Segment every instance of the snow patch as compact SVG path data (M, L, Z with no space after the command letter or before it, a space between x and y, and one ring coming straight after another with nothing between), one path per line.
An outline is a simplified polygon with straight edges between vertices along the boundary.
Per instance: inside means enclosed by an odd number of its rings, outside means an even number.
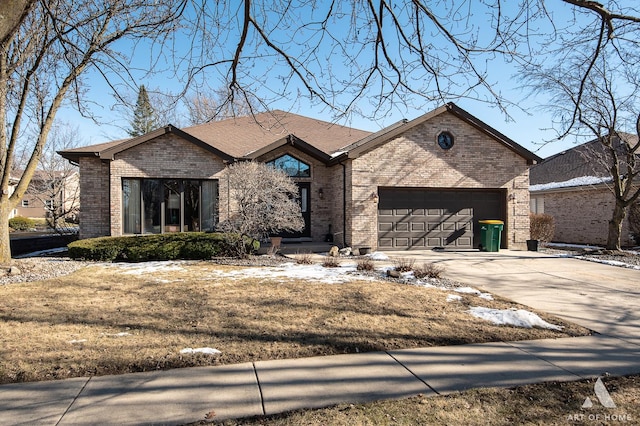
M448 302L460 301L462 298L463 297L459 295L449 294L448 293L446 300Z
M537 315L531 312L525 310L512 308L513 309L501 310L482 307L471 307L469 312L475 317L489 321L497 325L512 325L517 327L530 328L535 327L555 330L560 331L563 327L551 324L543 320Z
M76 339L68 341L68 343L73 344L75 344L87 342L87 339Z
M326 268L320 265L303 265L292 263L285 263L280 266L274 267L250 267L226 272L218 271L218 275L231 279L260 278L266 279L271 278L283 278L304 280L310 283L315 282L329 284L340 284L358 280L374 280L378 278L370 277L357 273L356 264L348 264L333 268Z
M108 333L102 333L103 336L110 337L123 337L130 336L131 334L127 332L121 332L119 333L112 333L114 334Z
M203 348L186 348L181 350L180 353L183 354L190 354L201 353L205 354L210 355L220 354L222 352L218 350L213 348L205 347L201 347Z
M115 263L111 265L124 270L123 274L136 275L143 275L156 272L163 272L182 271L185 269L176 262L158 261L151 261L153 262L135 263Z
M371 260L378 261L389 261L390 259L387 255L381 252L374 252L365 256L371 259Z
M533 192L535 191L539 191L579 186L594 185L611 182L613 178L609 177L583 176L560 182L551 182L544 184L530 185L529 190Z

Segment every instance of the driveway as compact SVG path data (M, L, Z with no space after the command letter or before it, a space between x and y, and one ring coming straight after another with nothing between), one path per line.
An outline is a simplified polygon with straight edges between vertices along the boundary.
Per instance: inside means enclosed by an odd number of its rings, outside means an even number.
M417 263L433 262L445 267L444 276L449 278L543 311L559 316L602 334L622 339L640 346L640 271L569 258L562 258L538 252L501 250L495 253L472 251L456 251L384 252L391 257L415 258Z

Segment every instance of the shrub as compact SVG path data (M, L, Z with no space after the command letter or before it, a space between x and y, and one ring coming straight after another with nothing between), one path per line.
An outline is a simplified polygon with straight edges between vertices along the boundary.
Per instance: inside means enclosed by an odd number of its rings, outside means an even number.
M375 269L375 265L373 261L369 258L368 257L366 258L362 258L357 261L357 265L356 267L358 271L372 271Z
M68 245L70 258L100 261L112 261L117 260L135 262L157 260L189 259L193 260L210 259L216 256L229 256L235 253L234 248L229 246L225 236L218 233L177 233L173 234L165 234L119 237L103 237L76 241ZM252 251L257 251L259 243L252 245Z
M440 279L444 271L444 267L437 265L433 263L423 263L422 266L414 268L414 276L417 278L431 278Z
M304 265L312 264L312 254L310 253L303 253L296 256L296 263L299 264L306 264Z
M326 256L322 264L323 267L331 268L334 267L338 267L341 265L336 257L328 256Z
M415 264L415 260L414 259L404 258L399 258L393 260L394 269L399 272L409 272L413 270Z
M555 231L555 220L553 216L546 214L540 214L530 213L530 239L535 240L547 242L551 241L553 239Z
M17 216L9 219L9 227L15 230L25 231L34 228L36 224L34 220L32 219L20 216Z

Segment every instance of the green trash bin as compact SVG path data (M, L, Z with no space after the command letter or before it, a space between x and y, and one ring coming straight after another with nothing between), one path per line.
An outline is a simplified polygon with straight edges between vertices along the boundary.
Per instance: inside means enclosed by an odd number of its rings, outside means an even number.
M500 250L501 240L501 233L504 226L504 222L500 220L479 220L480 228L480 251L497 252Z

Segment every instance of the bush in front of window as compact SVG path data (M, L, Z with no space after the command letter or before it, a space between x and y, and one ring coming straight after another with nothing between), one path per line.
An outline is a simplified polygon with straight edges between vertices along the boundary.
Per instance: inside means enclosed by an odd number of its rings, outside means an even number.
M25 231L31 229L35 228L35 221L32 219L20 216L17 216L9 219L9 227L15 230Z
M69 256L74 259L79 259L110 262L115 261L135 262L184 259L189 260L203 260L215 257L223 257L232 256L236 253L235 248L230 246L227 238L222 233L206 233L195 232L191 233L177 233L119 237L103 237L76 241L68 245ZM259 243L256 242L248 251L255 252L259 249ZM247 244L251 243L247 239Z

